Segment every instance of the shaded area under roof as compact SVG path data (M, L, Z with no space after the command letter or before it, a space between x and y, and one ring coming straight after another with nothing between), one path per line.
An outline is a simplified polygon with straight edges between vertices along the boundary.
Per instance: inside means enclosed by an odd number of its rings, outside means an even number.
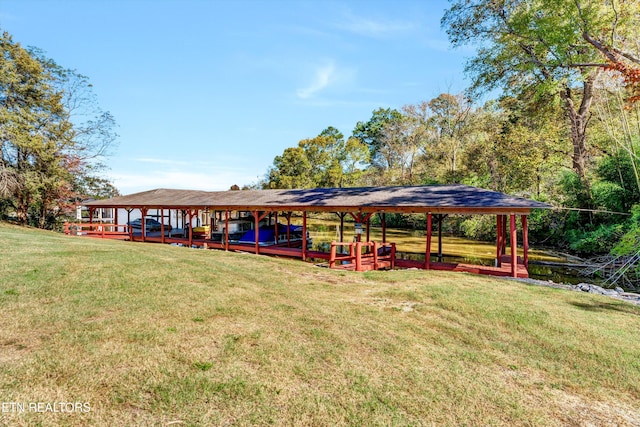
M164 189L156 189L105 200L98 200L85 203L89 208L149 208L230 210L253 211L307 211L376 212L380 211L393 212L474 213L488 214L495 213L516 213L527 214L532 209L544 209L552 207L547 204L475 187L456 184L448 185L371 187L262 190L228 191L207 191Z

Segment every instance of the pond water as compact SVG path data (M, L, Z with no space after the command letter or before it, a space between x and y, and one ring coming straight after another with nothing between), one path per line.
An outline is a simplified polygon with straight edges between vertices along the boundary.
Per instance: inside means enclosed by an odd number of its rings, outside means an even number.
M454 236L443 235L442 250L444 262L460 262L484 265L494 265L496 252L495 243L477 241ZM567 258L542 249L530 248L529 253L529 272L531 278L541 280L551 280L557 283L570 283L575 284L593 279L578 276L575 271L561 266L540 265L535 262L556 263L560 264L568 262ZM426 244L425 230L408 230L387 228L386 236L387 242L395 243L399 258L424 261ZM308 227L313 243L313 250L319 250L329 252L331 241L339 240L339 221L309 219ZM355 236L353 223L345 223L344 241L353 241ZM382 228L372 226L370 230L370 240L382 242ZM438 233L434 233L431 249L432 254L436 254L438 250ZM522 248L518 248L518 255L523 256Z

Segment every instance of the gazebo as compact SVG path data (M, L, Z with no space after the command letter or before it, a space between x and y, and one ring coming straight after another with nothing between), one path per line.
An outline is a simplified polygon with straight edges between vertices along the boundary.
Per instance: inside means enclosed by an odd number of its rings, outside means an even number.
M85 203L90 212L88 224L67 224L65 231L72 235L71 229L90 236L167 243L177 243L214 249L251 251L257 254L268 254L302 258L327 259L332 267L359 270L400 267L461 271L501 276L528 277L528 242L527 217L533 209L547 209L550 205L493 191L464 185L427 185L423 186L406 186L228 191L204 191L165 189L156 189L105 200L98 200ZM278 213L286 218L289 231L292 212L302 212L302 242L299 248L289 244L265 246L261 245L256 231L254 244L249 246L230 242L228 235L220 241L213 241L209 235L195 235L191 232L179 237L167 236L165 230L165 218L171 217L172 210L181 214L183 223L193 231L193 219L205 212L210 224L217 221L228 232L231 212L250 212L253 218L255 231L259 229L261 220L275 215L277 221ZM437 262L432 260L431 247L434 224L440 237L443 219L447 214L482 215L496 216L496 257L494 266L486 266L440 262L443 249L439 246ZM373 214L380 215L382 230L382 242L369 242L369 226L366 227L366 241L359 237L355 243L333 242L331 252L312 251L307 246L307 216L308 212L331 212L337 214L343 226L345 216L350 215L357 224L368 224ZM425 246L425 262L396 259L394 244L386 241L385 213L417 213L426 215ZM154 217L160 219L161 229L158 236L149 236L143 231L137 236L128 225L120 225L116 213L114 223L93 223L93 211L100 208L125 209L128 223L134 210L138 210L145 225L145 218L155 211ZM523 257L517 257L517 216L521 220ZM349 246L349 255L339 255L336 247ZM507 255L507 239L511 250Z

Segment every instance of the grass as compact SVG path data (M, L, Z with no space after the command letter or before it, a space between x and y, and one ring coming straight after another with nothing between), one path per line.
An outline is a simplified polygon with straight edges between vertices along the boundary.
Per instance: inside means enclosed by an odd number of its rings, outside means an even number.
M598 296L527 285L518 282L455 273L411 271L353 273L323 269L299 261L159 245L76 238L0 224L0 402L81 402L90 404L90 411L65 413L0 411L0 425L320 425L640 425L640 307Z

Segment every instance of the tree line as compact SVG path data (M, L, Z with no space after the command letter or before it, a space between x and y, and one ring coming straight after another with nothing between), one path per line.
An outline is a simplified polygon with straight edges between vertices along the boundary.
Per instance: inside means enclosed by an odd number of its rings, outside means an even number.
M100 110L88 78L72 70L63 68L34 48L27 49L15 42L6 31L0 35L0 218L11 216L20 223L45 228L54 228L59 220L72 212L76 201L88 197L110 197L117 194L115 187L97 174L102 166L100 160L113 144L116 137L114 130L115 122L111 113Z
M472 82L468 90L460 94L443 93L432 99L400 108L376 108L369 120L356 123L348 139L334 127L328 127L317 136L302 141L277 156L260 185L264 188L323 187L463 183L544 201L563 209L534 213L531 220L533 238L555 246L566 247L583 254L601 253L613 250L637 250L637 242L630 244L639 230L640 204L640 52L638 37L640 1L634 0L603 2L592 0L455 0L441 20L453 46L476 46L476 55L467 62L466 71ZM486 218L456 221L457 230L477 238L490 238L493 228ZM499 91L498 98L480 105L478 98L489 91Z

